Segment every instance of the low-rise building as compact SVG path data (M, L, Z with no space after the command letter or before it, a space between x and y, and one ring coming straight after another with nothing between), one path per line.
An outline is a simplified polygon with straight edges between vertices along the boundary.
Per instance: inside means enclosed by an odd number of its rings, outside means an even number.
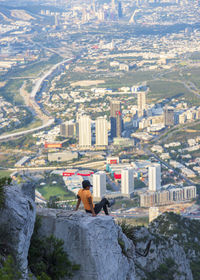
M65 151L65 152L52 153L48 153L48 161L53 162L53 161L60 162L70 161L74 159L77 159L78 157L78 153L76 152Z
M188 201L192 199L196 198L196 186L189 186L185 187L177 186L170 186L166 189L161 189L160 191L154 192L147 192L140 194L140 206L143 207L153 207L158 206L171 204L179 202Z

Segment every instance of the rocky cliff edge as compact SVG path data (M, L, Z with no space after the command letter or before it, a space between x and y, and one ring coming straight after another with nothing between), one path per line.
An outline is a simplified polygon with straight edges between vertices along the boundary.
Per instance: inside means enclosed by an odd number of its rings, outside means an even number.
M37 214L41 217L42 225L40 229L40 234L44 236L48 236L52 235L64 241L64 249L68 254L70 261L80 265L80 269L73 278L73 280L87 280L135 280L135 270L133 258L134 252L134 245L122 232L121 228L117 225L115 223L112 217L108 216L103 216L91 217L91 215L81 212L76 212L53 209L38 209Z

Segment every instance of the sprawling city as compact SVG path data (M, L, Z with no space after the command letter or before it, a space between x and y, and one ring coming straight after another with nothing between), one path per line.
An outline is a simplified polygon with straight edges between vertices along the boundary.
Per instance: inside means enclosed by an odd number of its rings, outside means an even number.
M174 215L191 223L199 223L200 217L200 22L200 1L192 0L52 0L0 0L0 178L10 177L13 185L34 184L35 194L35 203L39 212L49 208L75 212L78 192L82 187L82 180L90 180L94 203L98 203L104 198L114 201L113 206L109 208L109 214L116 223L124 223L136 227L152 227L148 240L153 240L153 227L164 215ZM200 249L195 257L190 257L186 271L179 270L180 275L166 269L166 278L162 274L160 266L165 265L170 267L170 261L174 257L167 257L153 268L138 261L136 268L136 276L113 276L113 280L133 279L179 279L192 280L199 279ZM88 276L81 271L74 279L85 279L110 280L111 276ZM81 204L78 211L84 214L84 205ZM39 279L61 279L46 274L51 278L36 278ZM176 234L176 242L184 237ZM105 212L101 212L98 216L103 217ZM148 234L140 229L142 235ZM180 264L175 262L173 268ZM139 249L144 249L145 243Z

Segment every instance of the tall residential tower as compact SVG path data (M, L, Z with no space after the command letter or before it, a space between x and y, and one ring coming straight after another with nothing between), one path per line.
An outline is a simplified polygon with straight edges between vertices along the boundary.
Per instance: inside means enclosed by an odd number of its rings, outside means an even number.
M83 148L86 148L91 146L91 120L89 116L85 115L84 115L79 118L79 146Z
M160 190L161 186L161 165L158 163L154 163L153 165L149 166L148 175L149 179L148 177L149 183L149 191L151 191L155 192L159 190Z
M107 146L108 144L108 126L106 117L100 117L96 119L96 146Z
M128 196L132 196L132 195L134 191L134 169L132 168L126 168L122 170L121 177L121 193Z
M111 130L111 136L112 138L117 137L121 137L122 127L122 118L121 105L120 101L111 101L110 106L110 112Z
M138 113L138 117L140 117L144 116L144 115L146 108L146 92L144 91L139 92L137 93L137 97Z
M97 198L101 199L106 193L106 173L104 171L100 171L93 174L93 195L96 199Z

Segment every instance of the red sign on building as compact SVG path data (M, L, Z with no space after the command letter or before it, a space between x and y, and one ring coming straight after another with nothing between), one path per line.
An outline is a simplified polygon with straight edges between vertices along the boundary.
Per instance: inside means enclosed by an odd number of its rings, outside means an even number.
M45 143L45 148L62 148L62 144L60 143Z
M117 159L112 159L114 160L110 160L110 164L117 164Z
M63 172L63 176L65 177L69 177L75 175L75 172Z
M114 178L117 179L121 179L121 174L118 174L114 173Z

